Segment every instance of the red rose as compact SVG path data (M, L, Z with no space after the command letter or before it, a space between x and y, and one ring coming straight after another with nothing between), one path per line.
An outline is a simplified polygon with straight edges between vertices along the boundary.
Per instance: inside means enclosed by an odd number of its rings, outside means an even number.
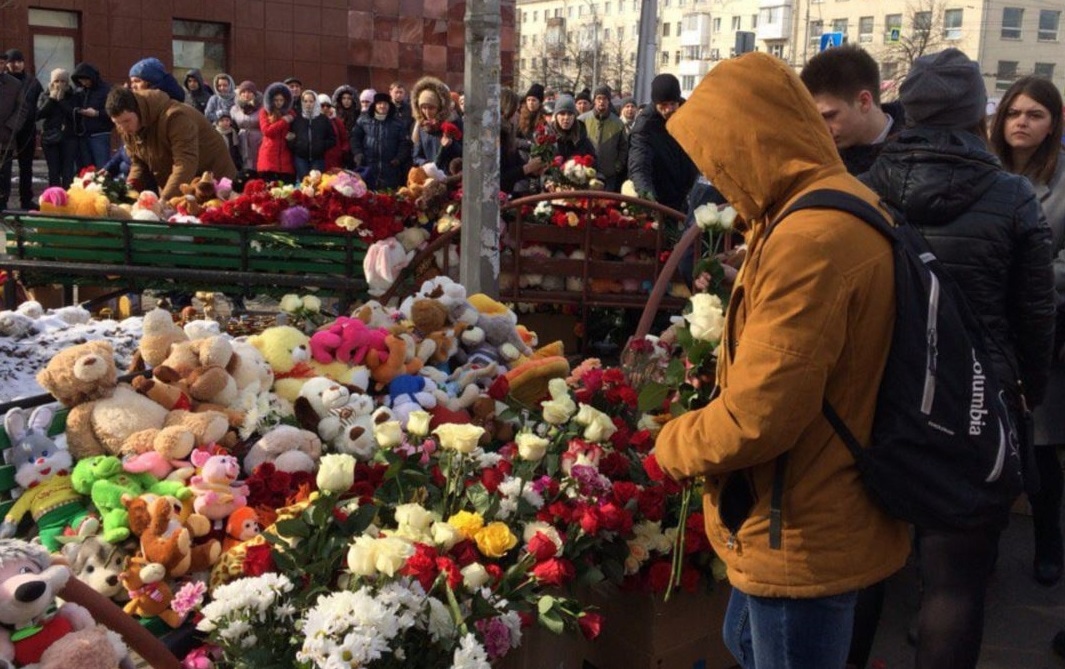
M643 465L644 469L651 481L661 482L666 478L664 472L657 462L656 456L652 453L643 459Z
M536 532L534 536L529 541L526 550L533 555L536 562L539 563L555 557L558 552L558 548L554 542L546 535L540 532Z
M662 559L654 562L648 570L648 580L650 587L653 592L664 592L668 587L672 570L672 566L671 561Z
M598 509L594 507L586 507L580 511L579 523L582 530L589 535L594 535L598 533L602 524L602 520Z
M564 585L575 578L575 569L573 565L570 561L563 558L552 558L538 564L531 570L531 574L541 583L548 586L560 586Z
M463 567L478 561L480 555L476 548L475 544L469 540L463 540L456 544L448 553Z
M488 396L497 401L502 401L506 398L510 391L509 382L505 375L499 375L491 385L488 390Z
M629 461L625 456L615 452L610 452L602 457L599 463L599 469L600 473L612 480L627 477L629 470Z
M491 576L493 583L498 583L502 578L504 573L502 569L499 565L492 563L484 564L485 571Z
M639 430L633 434L629 441L630 446L640 452L645 452L653 446L654 441L649 430Z
M660 486L654 486L642 490L638 498L638 507L640 511L647 520L654 521L658 521L662 520L665 510L665 502L666 492L664 488Z
M619 481L612 484L612 490L613 496L619 505L623 506L627 505L629 501L637 497L640 491L639 485L626 481Z
M505 479L505 475L497 469L493 468L482 469L481 476L481 482L488 491L494 495L497 491L499 486Z
M430 590L436 578L439 571L437 564L438 555L436 549L423 543L415 543L415 554L408 558L401 570L400 574L413 577L419 582L426 591Z
M272 548L267 544L259 544L261 545L250 546L246 548L245 557L241 567L245 576L259 576L276 570L272 557Z
M595 640L600 634L603 622L603 617L601 614L592 612L581 613L578 619L578 624L581 631L585 638L589 640Z
M599 515L602 521L602 525L606 530L614 532L626 533L631 529L633 522L631 515L622 508L615 504L607 502L601 505L599 509Z

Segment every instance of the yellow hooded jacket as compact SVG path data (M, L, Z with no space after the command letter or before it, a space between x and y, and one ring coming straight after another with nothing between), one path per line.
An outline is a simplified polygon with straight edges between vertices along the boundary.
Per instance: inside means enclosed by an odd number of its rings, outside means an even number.
M909 552L908 527L878 508L863 487L854 459L820 412L826 396L862 444L869 440L877 393L891 339L895 310L893 262L889 243L879 233L851 215L835 210L803 210L791 215L765 240L766 226L806 191L829 188L850 192L876 206L878 197L848 174L809 93L791 69L770 55L754 53L721 64L709 73L666 126L698 166L735 208L745 225L748 256L735 284L728 310L717 375L720 395L706 407L667 422L657 440L656 453L663 468L676 478L706 477L704 504L708 537L727 567L732 585L753 596L807 598L840 594L876 583L902 567ZM749 485L755 500L750 514L734 536L720 520L719 505L722 487L730 475ZM782 497L782 541L780 549L769 548L769 513L776 458L789 452Z

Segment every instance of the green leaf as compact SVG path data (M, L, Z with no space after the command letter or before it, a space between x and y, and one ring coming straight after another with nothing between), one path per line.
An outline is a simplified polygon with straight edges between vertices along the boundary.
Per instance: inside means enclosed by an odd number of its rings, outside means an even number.
M675 402L670 405L670 412L673 417L677 417L689 411L685 407L681 402Z
M283 520L276 523L276 529L281 536L288 537L308 538L311 534L310 528L302 519L291 519Z
M561 634L564 632L565 626L564 622L561 617L553 611L539 614L539 623L555 634Z
M470 502L474 507L476 511L484 517L487 515L487 511L492 501L492 496L482 483L478 483L466 488L466 495Z
M668 385L652 381L645 384L639 393L638 402L638 410L645 412L660 408L672 389Z
M673 358L667 367L665 374L665 378L666 384L673 387L677 387L684 381L686 371L684 361L678 358Z
M686 351L691 347L694 341L690 331L687 327L676 327L675 332L678 344Z
M556 601L554 597L550 595L544 595L538 602L538 612L542 615L548 614L555 605Z

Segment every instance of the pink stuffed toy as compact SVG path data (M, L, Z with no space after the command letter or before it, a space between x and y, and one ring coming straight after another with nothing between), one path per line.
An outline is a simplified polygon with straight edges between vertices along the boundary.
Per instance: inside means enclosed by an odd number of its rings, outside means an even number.
M376 350L385 355L389 352L385 342L388 333L385 329L368 327L362 320L342 316L337 318L328 328L315 333L309 341L313 359L322 364L329 364L335 361L339 361L349 365L362 365L369 350Z
M237 458L229 455L211 455L207 450L195 450L192 455L192 463L200 469L200 474L191 478L188 486L196 496L193 505L195 511L214 521L224 520L236 509L246 505L249 488L237 480L240 473L240 466Z

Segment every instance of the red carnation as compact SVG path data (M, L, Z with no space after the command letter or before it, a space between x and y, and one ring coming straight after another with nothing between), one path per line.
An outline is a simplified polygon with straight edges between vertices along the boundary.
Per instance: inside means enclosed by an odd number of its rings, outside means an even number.
M650 521L660 521L664 517L666 492L664 488L660 486L654 486L642 490L638 497L638 507L641 513Z
M462 140L462 131L454 124L450 122L444 122L440 127L443 134L454 140Z
M245 576L259 576L276 570L272 557L272 550L269 544L263 544L246 547L244 562L242 564L242 570Z
M613 482L612 490L613 496L617 503L624 506L631 500L635 498L639 495L640 489L638 485L634 483L626 481Z
M652 453L643 459L642 463L645 471L650 479L651 481L660 482L664 481L666 477L664 472L657 462L656 456Z
M415 543L415 554L409 557L400 571L401 575L411 576L417 580L427 592L430 589L439 571L437 564L438 554L434 547L421 543Z
M481 471L481 482L488 491L490 493L495 494L497 491L500 484L505 480L505 475L498 469L492 468L488 468Z
M463 577L460 569L456 562L450 558L441 556L436 559L436 565L440 571L446 574L448 585L453 589L458 588L463 582Z

